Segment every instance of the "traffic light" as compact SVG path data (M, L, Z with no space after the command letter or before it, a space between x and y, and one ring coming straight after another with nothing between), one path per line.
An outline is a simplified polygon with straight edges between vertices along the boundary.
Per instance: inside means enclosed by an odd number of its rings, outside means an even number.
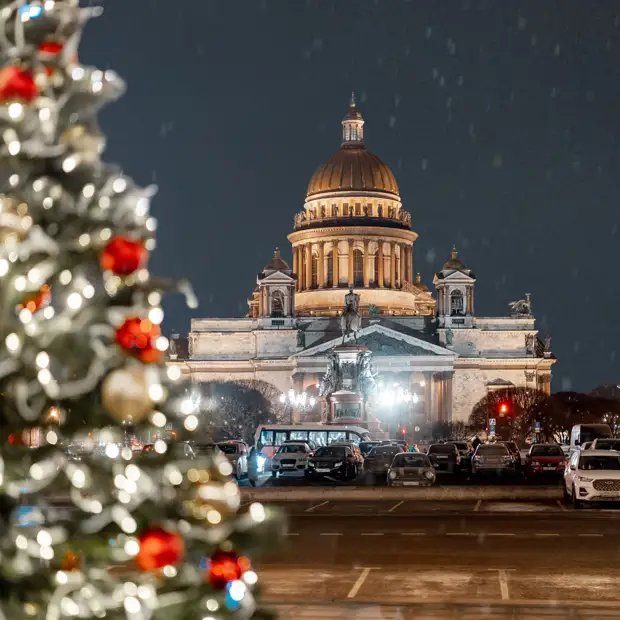
M402 427L401 430L402 435L406 435L406 431L407 432L405 427Z
M501 402L498 406L499 417L504 417L510 413L510 408L509 404L505 402Z

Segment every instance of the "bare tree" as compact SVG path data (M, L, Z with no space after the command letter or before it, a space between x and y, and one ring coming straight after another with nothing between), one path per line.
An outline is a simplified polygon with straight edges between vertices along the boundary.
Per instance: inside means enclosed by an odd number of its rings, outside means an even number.
M469 425L462 421L456 421L454 422L436 422L432 427L432 436L435 440L439 439L460 440L466 441L472 438L472 436L477 432Z
M539 390L521 387L491 391L475 405L469 419L470 426L476 431L482 430L487 428L489 418L494 418L496 422L496 431L498 436L504 439L513 439L519 442L523 442L526 436L535 430L536 421L541 424L541 434L545 437L552 437L553 429L550 422L544 414L548 399L547 393Z
M216 441L232 439L240 439L253 444L256 429L261 424L286 422L286 408L279 400L280 392L272 385L264 381L250 380L251 381L211 382L200 385L202 396L200 405L202 429L208 437Z

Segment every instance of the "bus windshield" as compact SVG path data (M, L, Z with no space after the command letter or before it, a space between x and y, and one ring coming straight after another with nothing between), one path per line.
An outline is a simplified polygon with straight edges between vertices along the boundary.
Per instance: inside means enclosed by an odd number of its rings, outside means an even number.
M257 429L255 438L257 446L264 456L272 456L284 442L289 441L307 442L311 447L320 448L338 442L351 442L358 444L370 438L367 430L361 427L344 425L298 424L300 425L262 425Z

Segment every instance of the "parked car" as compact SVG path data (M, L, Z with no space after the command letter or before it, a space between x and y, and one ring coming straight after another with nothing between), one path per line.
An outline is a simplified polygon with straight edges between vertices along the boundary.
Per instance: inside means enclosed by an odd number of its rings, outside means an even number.
M317 477L328 477L338 478L342 480L351 480L357 477L359 472L353 452L349 446L332 444L333 445L318 448L308 462L308 475L310 478Z
M364 458L370 453L372 449L379 445L383 445L384 443L383 441L375 440L369 441L364 441L359 444L359 448Z
M198 457L205 456L211 456L217 454L221 455L221 451L216 443L200 443L194 442L190 445L192 445L193 450Z
M299 442L287 441L281 445L276 453L272 458L271 465L271 473L272 477L276 477L280 474L288 472L302 471L306 471L309 457L311 456L312 451L309 445L305 442Z
M346 446L352 451L356 465L358 474L364 471L364 462L365 460L357 443L348 441L338 441L330 444L330 446Z
M419 453L404 452L396 454L388 471L387 478L388 486L430 486L434 484L436 479L436 475L435 470L427 454Z
M475 475L485 473L513 473L515 470L515 461L507 446L502 443L489 443L478 445L472 459L472 473Z
M461 464L461 459L459 451L456 445L451 443L436 443L429 446L427 454L432 464L436 471L445 471L450 473L459 472Z
M516 442L512 441L499 441L495 444L502 444L506 446L514 460L515 468L518 472L522 467L522 459L521 454Z
M594 450L609 450L620 451L620 439L608 438L596 438L591 444L589 449Z
M616 452L605 450L574 451L563 475L563 492L565 501L572 501L574 508L580 508L587 502L610 501L620 501L620 456Z
M237 480L241 479L243 476L247 476L248 470L247 458L249 452L245 443L231 440L232 441L218 442L217 446L233 467L233 474Z
M566 457L560 445L556 444L534 444L530 448L525 460L524 473L529 478L546 475L560 476L563 474L566 463Z
M404 451L399 445L388 445L375 446L364 460L364 471L373 478L379 477L384 478L387 474L391 464L395 456Z
M471 469L471 461L474 451L471 443L467 441L448 441L446 443L455 445L459 451L461 459L461 468Z

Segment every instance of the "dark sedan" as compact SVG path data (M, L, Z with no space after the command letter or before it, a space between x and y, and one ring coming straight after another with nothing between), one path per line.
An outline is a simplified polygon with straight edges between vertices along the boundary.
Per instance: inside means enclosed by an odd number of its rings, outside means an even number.
M401 447L397 445L383 445L373 448L366 458L364 464L365 470L371 478L381 477L384 478L387 474L389 468L395 456L403 451Z
M388 486L430 486L434 484L436 479L435 470L428 456L421 453L400 453L395 456L388 473Z
M311 478L324 477L337 478L343 480L349 480L354 478L356 474L356 466L353 453L349 447L345 446L328 446L318 448L311 459L308 462L307 476Z
M427 454L435 470L440 471L445 471L449 473L454 473L460 471L461 457L458 448L453 444L441 443L439 444L432 444L429 448Z

